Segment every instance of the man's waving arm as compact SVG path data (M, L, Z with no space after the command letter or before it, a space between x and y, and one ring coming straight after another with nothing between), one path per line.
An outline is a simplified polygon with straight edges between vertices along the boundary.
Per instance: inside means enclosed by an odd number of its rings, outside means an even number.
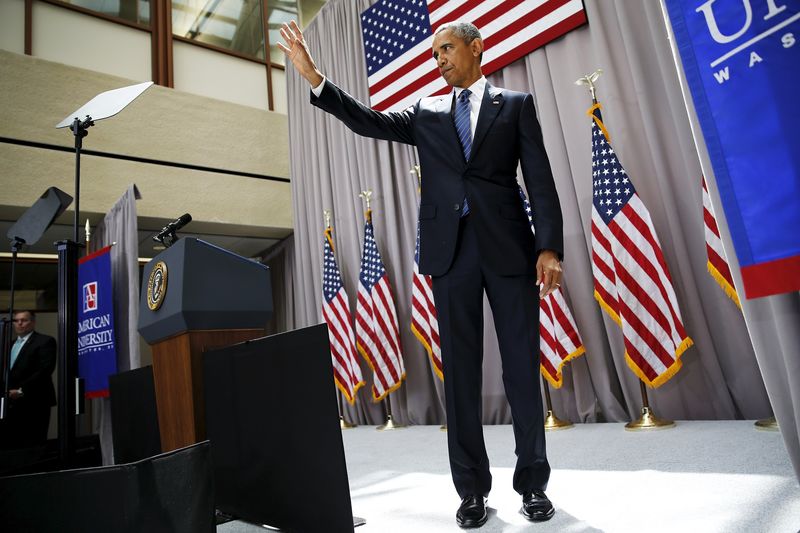
M311 103L325 111L334 115L358 135L408 144L415 144L412 124L415 112L414 106L402 112L384 113L374 111L340 89L322 74L311 55L302 33L296 22L292 20L290 24L283 24L280 31L285 43L277 44L301 76L309 82L312 90Z

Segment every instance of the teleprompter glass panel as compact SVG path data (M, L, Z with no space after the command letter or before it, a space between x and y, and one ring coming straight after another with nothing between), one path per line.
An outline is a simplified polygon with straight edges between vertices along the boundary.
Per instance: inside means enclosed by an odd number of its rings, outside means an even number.
M267 6L268 29L270 48L270 60L275 64L285 65L285 55L277 46L277 42L283 42L281 37L279 31L283 23L287 23L292 20L299 21L298 14L297 0L266 0Z
M262 0L172 0L172 27L174 35L226 49L248 56L264 60L265 55Z
M146 26L150 25L150 0L61 0L62 2L76 6L81 7L106 15Z

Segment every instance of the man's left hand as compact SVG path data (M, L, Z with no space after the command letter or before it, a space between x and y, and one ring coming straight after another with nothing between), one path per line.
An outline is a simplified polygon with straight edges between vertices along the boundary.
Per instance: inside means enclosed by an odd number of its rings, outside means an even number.
M560 286L560 282L562 275L562 268L556 252L551 250L542 250L539 254L536 265L537 277L537 283L540 287L539 297L542 298L552 293Z
M20 399L23 395L21 389L10 389L9 392L9 398L13 400Z

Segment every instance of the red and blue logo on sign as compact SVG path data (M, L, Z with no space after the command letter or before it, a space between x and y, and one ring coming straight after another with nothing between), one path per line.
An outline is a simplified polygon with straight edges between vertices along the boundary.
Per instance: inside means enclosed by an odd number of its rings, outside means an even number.
M83 290L84 303L83 307L84 313L91 311L96 311L98 307L97 294L98 296L97 286L97 282L92 282L84 285Z

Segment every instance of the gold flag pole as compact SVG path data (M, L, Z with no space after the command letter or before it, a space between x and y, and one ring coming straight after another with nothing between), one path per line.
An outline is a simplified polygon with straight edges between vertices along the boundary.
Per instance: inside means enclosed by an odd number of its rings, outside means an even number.
M85 255L89 255L90 251L90 245L91 231L90 222L88 218L86 219L85 228Z
M587 85L590 92L592 98L593 104L597 104L596 93L596 87L595 83L600 76L604 71L599 68L593 72L582 77L575 81L576 85Z
M675 427L675 422L667 419L662 419L653 414L649 404L646 387L643 381L639 380L643 404L642 415L639 419L632 421L625 425L625 429L629 431L637 431L655 429L666 429Z
M381 431L405 428L406 426L398 423L393 420L389 395L388 393L384 398L383 403L386 409L386 422L375 429ZM370 188L362 191L358 196L364 200L366 207L366 214L368 221L371 214L371 199L373 192Z
M652 411L650 407L645 384L639 379L642 398L642 416L638 419L626 424L625 429L631 431L637 431L651 429L663 429L675 427L674 421L658 418ZM593 72L582 77L576 80L575 84L581 86L587 86L592 98L593 104L597 104L596 92L597 90L596 82L603 72L603 69L598 69Z
M378 431L382 431L407 428L407 426L394 421L392 414L391 406L390 402L389 393L385 397L383 402L386 407L387 417L386 422L376 428Z
M343 408L342 395L341 391L337 389L337 400L339 411L340 429L344 430L353 428L357 427L357 424L348 422L344 417L343 414L344 413Z
M545 394L546 405L545 430L551 431L571 428L575 426L571 422L559 419L554 413L553 410L551 396L549 388L550 386L544 376L541 376L542 383Z
M419 165L415 165L410 169L410 173L416 175L418 191L421 191L421 166Z
M343 413L344 413L342 400L341 396L343 395L337 386L337 404L338 408L340 425L340 429L350 429L356 427L356 425L349 422L344 418ZM325 232L331 227L331 210L326 209L322 211L325 221Z
M780 431L780 429L776 419L773 415L772 417L761 419L755 422L754 425L756 429L764 431Z

